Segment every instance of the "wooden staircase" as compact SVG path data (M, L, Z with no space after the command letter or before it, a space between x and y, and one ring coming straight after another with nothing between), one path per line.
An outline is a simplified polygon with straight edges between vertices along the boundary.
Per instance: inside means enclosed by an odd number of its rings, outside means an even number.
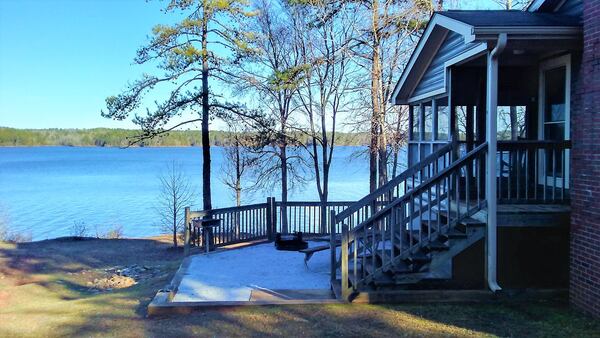
M342 228L342 243L340 256L336 260L340 267L341 279L337 288L342 299L351 300L361 292L375 292L380 290L411 289L425 287L429 283L452 279L452 258L483 238L486 230L485 199L479 176L487 151L487 144L482 144L458 160L440 166L439 154L432 154L435 158L428 158L418 167L409 169L409 173L419 173L418 180L407 176L377 190L359 204L333 217L331 222ZM403 185L404 193L394 195L391 191L399 185ZM365 207L371 211L365 217ZM359 219L361 209L363 218Z

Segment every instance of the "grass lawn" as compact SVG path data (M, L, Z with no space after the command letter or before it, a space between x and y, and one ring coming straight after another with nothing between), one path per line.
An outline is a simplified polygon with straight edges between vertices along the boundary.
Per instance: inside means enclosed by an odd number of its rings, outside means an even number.
M167 249L168 245L163 238L148 239L94 240L78 241L56 240L19 244L0 243L0 336L116 336L120 337L155 336L299 336L306 337L319 336L515 336L600 337L600 323L569 309L565 304L553 304L419 305L350 305L263 307L253 307L197 312L193 314L152 318L145 318L145 308L158 289L166 285L179 265L181 252ZM137 285L128 278L112 278L119 267L137 265Z

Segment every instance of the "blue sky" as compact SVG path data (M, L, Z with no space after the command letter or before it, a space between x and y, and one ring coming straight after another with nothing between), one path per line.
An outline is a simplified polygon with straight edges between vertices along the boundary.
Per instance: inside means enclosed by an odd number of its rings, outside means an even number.
M100 111L104 106L104 98L119 93L129 81L133 81L150 68L132 65L136 49L145 43L154 24L170 22L170 17L159 10L165 5L165 1L120 0L0 0L0 126L20 128L82 128L103 127L136 128L130 121L111 121L100 116ZM473 0L465 2L459 0L461 7L484 8L492 6L490 0Z

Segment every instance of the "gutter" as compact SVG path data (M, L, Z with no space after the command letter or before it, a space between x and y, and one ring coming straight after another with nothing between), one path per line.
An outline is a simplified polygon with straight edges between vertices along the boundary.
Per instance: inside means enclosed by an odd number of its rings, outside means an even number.
M505 48L507 43L508 37L506 33L502 33L498 35L497 43L493 50L488 54L487 63L487 125L487 135L488 147L487 162L488 172L486 176L486 198L488 207L487 214L488 221L486 239L487 239L486 246L487 265L486 273L488 286L493 293L502 289L497 282L497 200L496 196L497 192L496 167L497 145L497 123L496 119L498 90L498 58Z

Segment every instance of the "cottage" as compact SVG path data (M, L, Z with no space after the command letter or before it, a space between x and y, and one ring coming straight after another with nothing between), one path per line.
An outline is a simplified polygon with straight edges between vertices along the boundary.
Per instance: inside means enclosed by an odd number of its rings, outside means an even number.
M385 288L488 288L492 290L532 288L569 288L572 303L588 312L600 315L600 224L598 220L598 138L593 135L597 131L600 75L598 57L600 3L596 1L566 0L535 0L523 11L442 11L433 15L397 84L392 99L394 104L410 106L408 170L380 189L336 216L334 222L344 225L342 252L341 291L348 297L370 292L372 297ZM362 219L361 207L385 205Z
M193 226L193 218L208 216L221 220L212 239L219 246L254 240L273 239L275 232L299 231L319 242L328 236L329 245L312 245L304 251L306 262L315 252L328 251L331 285L339 301L393 301L398 298L417 300L429 290L476 290L472 293L462 291L442 294L480 295L512 290L568 290L573 304L587 312L600 316L600 215L598 180L600 176L599 139L593 135L598 129L599 80L600 2L587 0L535 0L523 11L441 11L433 15L398 81L391 99L394 104L408 106L409 113L408 169L357 202L277 202L271 197L264 203L185 214L188 227L186 245L206 246L199 230Z

